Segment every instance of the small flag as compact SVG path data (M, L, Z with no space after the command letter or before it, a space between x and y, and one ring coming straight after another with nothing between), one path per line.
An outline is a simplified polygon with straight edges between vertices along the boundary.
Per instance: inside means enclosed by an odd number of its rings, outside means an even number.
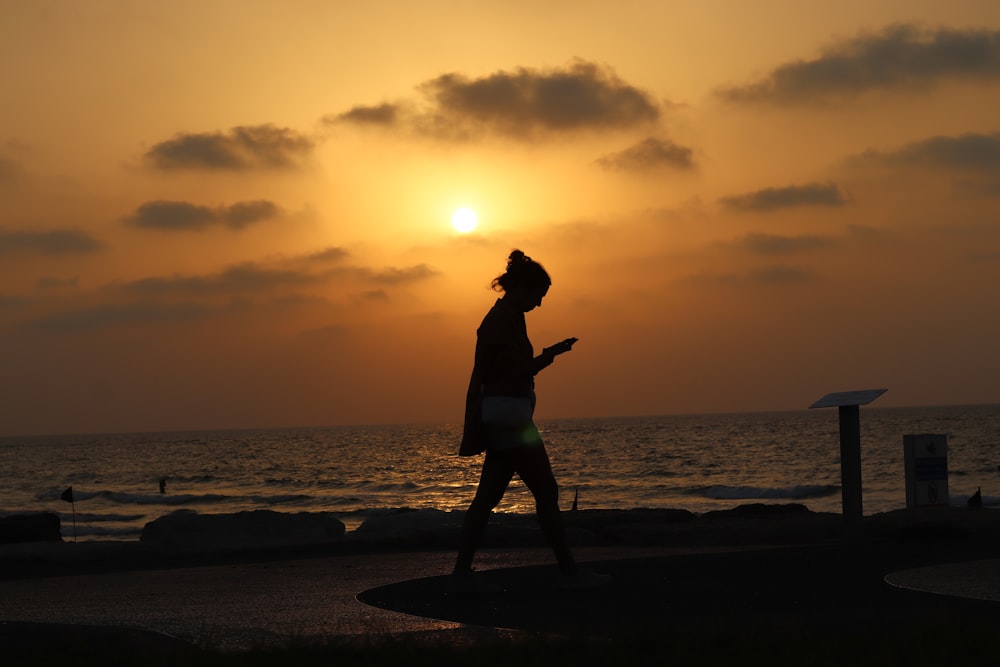
M69 486L61 495L61 499L65 501L70 503L74 502L73 491L73 487Z

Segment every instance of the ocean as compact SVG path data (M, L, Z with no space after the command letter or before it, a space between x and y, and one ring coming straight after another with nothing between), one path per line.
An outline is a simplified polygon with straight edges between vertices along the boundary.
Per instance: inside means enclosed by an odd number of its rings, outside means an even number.
M403 508L466 509L477 486L481 457L458 457L459 424L417 424L0 438L0 516L46 511L60 514L64 539L75 537L80 540L138 540L145 523L179 509L214 514L263 509L292 513L326 511L335 513L351 530L369 517ZM839 425L836 408L787 412L550 420L539 423L561 490L561 505L568 509L576 497L580 509L680 508L699 513L750 503L800 503L815 511L841 512ZM861 407L861 433L864 511L865 515L905 508L904 434L947 434L950 503L961 506L981 486L984 505L1000 506L1000 405L906 408ZM517 479L497 511L532 514L534 501ZM71 485L75 504L60 499Z

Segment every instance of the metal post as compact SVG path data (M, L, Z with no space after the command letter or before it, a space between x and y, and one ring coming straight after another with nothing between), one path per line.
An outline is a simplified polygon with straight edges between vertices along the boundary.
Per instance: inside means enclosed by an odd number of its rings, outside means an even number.
M872 389L855 391L830 393L817 401L809 408L819 408L838 407L840 432L840 446L842 493L842 508L845 536L849 540L855 540L861 536L863 519L859 406L866 405L885 393L887 389Z
M842 508L845 524L849 532L855 531L860 527L863 517L859 405L843 405L838 408L839 414L842 491Z

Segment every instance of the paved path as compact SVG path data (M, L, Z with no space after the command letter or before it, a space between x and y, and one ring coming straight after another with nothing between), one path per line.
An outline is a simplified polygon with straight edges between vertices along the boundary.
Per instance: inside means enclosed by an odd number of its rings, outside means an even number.
M909 569L891 573L886 578L887 582L897 587L941 595L965 598L976 600L986 600L1000 603L1000 558L941 564Z
M447 573L453 565L453 552L385 552L331 556L317 556L257 562L0 580L0 638L16 636L28 630L24 623L65 624L138 628L166 634L192 644L222 648L244 648L286 644L290 640L337 635L426 632L459 628L459 624L406 614L361 603L355 598L359 592L391 583ZM546 563L553 559L545 549L519 549L484 552L477 561L485 569ZM31 625L31 632L41 632L45 629Z
M613 584L600 590L574 594L557 592L551 556L545 548L485 551L476 562L484 577L501 585L501 595L460 599L445 594L452 552L390 552L302 557L251 562L0 580L0 644L17 640L44 641L72 625L105 628L134 628L169 635L191 645L228 649L286 645L291 641L340 635L452 632L475 627L506 628L531 632L600 635L659 632L712 624L745 628L748 623L870 627L880 624L899 625L945 612L1000 619L1000 604L918 593L927 590L956 594L961 581L976 583L989 600L1000 599L995 560L957 566L964 552L946 545L929 550L890 542L851 547L831 544L760 549L685 549L591 548L578 550L578 557L592 569L612 574ZM990 586L983 585L982 573L993 573ZM123 629L118 640L135 640Z

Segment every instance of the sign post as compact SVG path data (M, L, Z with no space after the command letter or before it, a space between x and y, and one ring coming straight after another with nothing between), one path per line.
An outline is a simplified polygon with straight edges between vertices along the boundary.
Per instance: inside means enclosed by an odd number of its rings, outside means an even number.
M832 407L837 407L839 415L842 500L842 512L844 517L846 533L851 537L859 536L863 515L860 434L860 420L859 407L870 403L885 393L888 389L873 389L828 394L811 405L809 409Z

